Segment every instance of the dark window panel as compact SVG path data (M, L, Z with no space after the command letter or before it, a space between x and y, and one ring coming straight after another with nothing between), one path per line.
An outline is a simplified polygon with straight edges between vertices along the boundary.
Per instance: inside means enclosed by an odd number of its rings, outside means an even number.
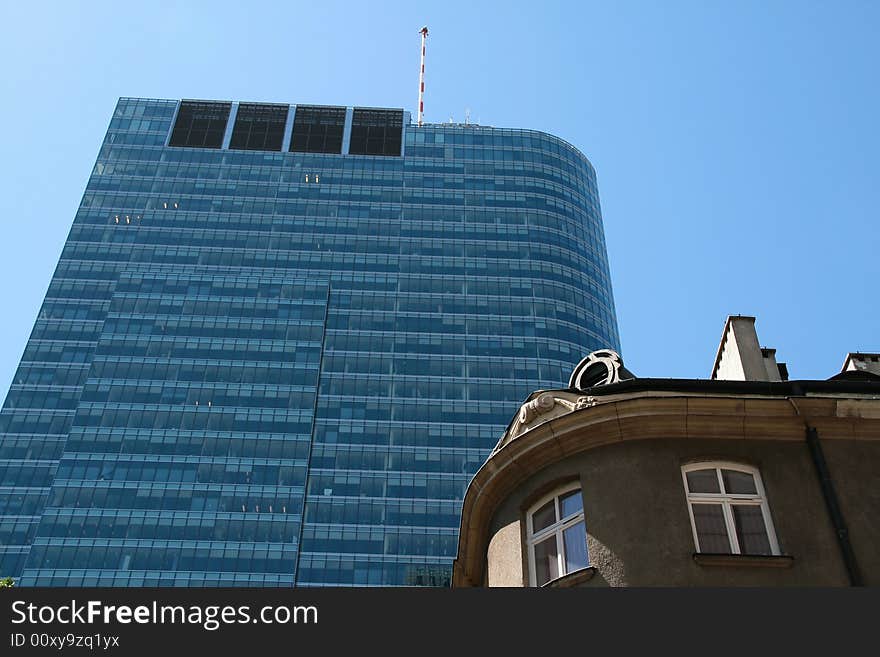
M221 148L223 139L231 108L231 103L223 102L182 101L178 113L169 144L170 146L185 147Z
M289 106L284 105L241 103L238 109L230 143L230 149L281 151L284 132Z
M367 155L400 156L403 121L403 110L379 110L354 108L349 153Z
M298 105L294 116L293 136L290 146L290 152L303 152L341 154L346 110L342 107L331 107Z

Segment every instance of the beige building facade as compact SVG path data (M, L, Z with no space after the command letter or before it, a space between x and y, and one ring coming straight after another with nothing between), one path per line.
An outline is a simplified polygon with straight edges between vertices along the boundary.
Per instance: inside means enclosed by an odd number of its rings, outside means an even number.
M822 381L788 381L786 366L776 362L774 350L759 347L752 317L730 317L726 323L710 380L644 379L633 377L613 351L594 352L577 367L567 389L533 392L470 484L465 497L453 586L479 586L837 586L880 585L880 379L872 369L874 354L850 354L841 373Z

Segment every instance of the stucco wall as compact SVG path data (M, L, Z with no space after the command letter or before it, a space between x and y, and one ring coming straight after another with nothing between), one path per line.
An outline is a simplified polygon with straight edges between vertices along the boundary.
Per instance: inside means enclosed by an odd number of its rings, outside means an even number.
M877 442L838 440L822 440L824 454L828 465L864 584L874 586L880 585L880 465L878 461L880 449Z
M573 455L532 475L498 506L491 522L486 553L490 586L521 586L528 581L526 559L522 549L524 508L534 494L559 479L577 475L582 483L591 563L598 571L584 586L795 585L846 586L849 582L806 442L699 439L625 441ZM693 561L695 549L680 466L695 460L729 460L759 467L781 552L794 558L789 568L746 565L707 566ZM880 444L872 441L822 440L866 583L879 583L880 558L875 547L880 539L880 523L870 522L880 514Z
M520 523L517 519L493 532L488 549L493 558L489 561L487 570L488 586L493 587L503 586L512 587L521 587L527 584L526 572L522 568L523 554Z

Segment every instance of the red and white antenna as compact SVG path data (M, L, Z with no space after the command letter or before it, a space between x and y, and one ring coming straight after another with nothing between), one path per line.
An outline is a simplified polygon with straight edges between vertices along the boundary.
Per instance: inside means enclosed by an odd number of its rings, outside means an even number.
M426 25L420 31L421 37L421 55L420 78L420 85L418 107L418 126L422 126L423 122L423 113L424 115L423 101L425 86L424 80L425 66L426 41L428 34L428 29Z

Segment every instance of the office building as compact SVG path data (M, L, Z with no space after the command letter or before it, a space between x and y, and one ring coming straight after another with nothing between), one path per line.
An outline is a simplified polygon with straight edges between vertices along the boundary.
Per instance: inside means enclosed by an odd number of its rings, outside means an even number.
M463 492L521 400L534 388L559 387L584 351L619 345L594 169L578 150L559 138L536 131L452 124L412 125L407 112L392 109L122 98L119 102L0 418L0 575L13 575L21 585L204 586L445 585L451 577Z
M850 353L841 371L826 380L788 380L788 366L776 361L775 350L759 347L754 317L728 317L709 380L636 378L613 351L603 349L588 356L574 369L568 388L535 392L528 398L469 487L463 505L462 528L454 574L454 586L855 586L880 584L880 524L880 354Z

